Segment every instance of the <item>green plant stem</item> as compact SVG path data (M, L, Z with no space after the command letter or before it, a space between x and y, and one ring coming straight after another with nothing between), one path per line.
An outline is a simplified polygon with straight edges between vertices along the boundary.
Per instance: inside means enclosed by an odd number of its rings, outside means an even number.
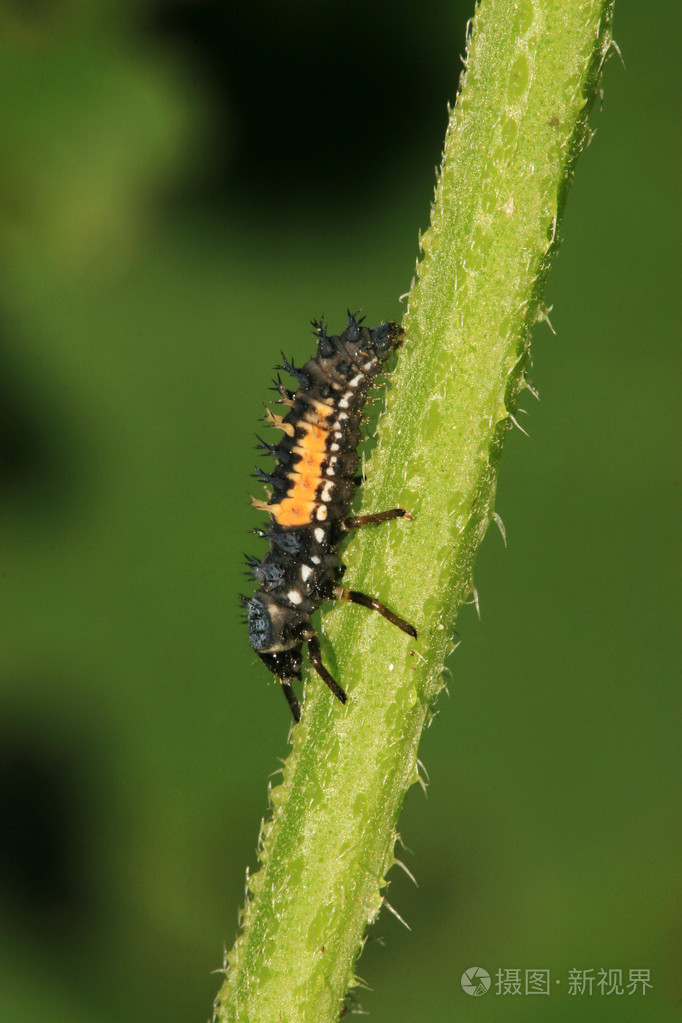
M416 643L381 618L359 608L337 607L326 616L325 660L348 691L349 703L343 708L314 675L308 678L303 720L295 729L281 784L270 793L271 813L262 833L259 871L251 877L242 930L228 958L225 982L216 1005L217 1020L245 1023L322 1023L338 1019L367 926L381 910L387 872L393 863L398 814L407 788L418 779L417 746L441 683L458 609L471 595L474 557L493 514L496 473L503 438L524 385L531 327L543 315L542 292L573 161L588 137L587 117L609 45L612 7L609 0L483 0L473 23L461 91L448 127L442 170L405 321L408 340L400 353L364 494L363 510L405 507L415 518L359 532L346 553L347 584L377 596L421 629Z

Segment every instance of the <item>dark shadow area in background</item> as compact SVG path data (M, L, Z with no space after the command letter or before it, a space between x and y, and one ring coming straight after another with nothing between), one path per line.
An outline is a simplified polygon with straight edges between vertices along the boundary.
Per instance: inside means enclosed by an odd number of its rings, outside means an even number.
M160 41L179 50L202 85L210 103L209 146L192 181L185 181L181 200L215 207L234 193L251 205L281 207L292 201L302 209L369 198L402 173L415 156L423 168L426 153L431 152L434 166L440 161L448 100L454 101L458 83L451 52L453 39L464 39L464 26L472 4L431 5L430 17L422 7L417 18L412 4L393 5L389 18L384 4L351 2L283 4L278 0L251 5L230 5L221 0L173 0L151 6L144 28Z
M89 442L85 438L87 431L73 422L73 415L58 397L59 381L47 379L47 370L36 358L29 364L16 354L28 349L21 328L15 326L9 317L0 315L0 499L3 509L55 524L84 499L85 492L92 483L93 460Z
M48 441L31 410L23 400L24 388L18 387L0 351L0 493L4 495L10 492L14 493L43 484L53 475L52 458Z
M67 741L57 741L31 720L22 724L5 722L0 733L0 891L5 913L10 913L28 933L40 940L54 940L58 932L60 942L79 935L92 924L94 905L88 877L92 876L91 865L84 858L92 847L89 837L93 823L93 809L88 779L100 773L77 735L70 735Z

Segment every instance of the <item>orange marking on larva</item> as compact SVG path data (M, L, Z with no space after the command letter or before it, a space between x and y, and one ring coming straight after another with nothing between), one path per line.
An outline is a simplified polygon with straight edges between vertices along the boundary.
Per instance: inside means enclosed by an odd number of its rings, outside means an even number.
M297 498L288 497L277 505L271 505L268 509L274 520L281 526L285 528L307 525L312 522L316 503L303 501Z
M333 415L334 411L334 407L333 404L319 400L313 400L312 405L315 410L322 418L326 419Z
M316 425L325 430L327 429L327 421L335 412L334 408L323 402L313 401L302 414L301 423L304 424L308 423L312 425Z
M306 448L300 446L296 446L291 450L299 456L299 460L296 464L295 472L300 473L305 471L316 470L320 476L320 469L327 457L327 450L319 451L312 451Z
M293 450L300 456L294 470L288 476L292 483L290 490L286 497L278 504L269 506L269 510L279 525L284 527L310 524L317 504L314 499L322 479L321 466L327 455L328 430L303 420L299 425L305 432Z
M320 481L320 477L319 473L305 472L293 472L288 474L288 479L292 481L293 485L291 495L296 494L306 500L313 500Z

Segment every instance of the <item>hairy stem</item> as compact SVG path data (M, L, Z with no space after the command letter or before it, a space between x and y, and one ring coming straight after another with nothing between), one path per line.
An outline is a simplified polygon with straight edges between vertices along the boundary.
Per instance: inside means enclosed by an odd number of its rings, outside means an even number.
M407 788L418 779L417 745L439 688L457 614L471 594L474 557L493 514L496 474L503 438L512 423L517 396L524 385L531 326L543 316L542 292L574 160L588 137L587 117L610 42L612 3L604 0L483 0L471 27L465 72L447 132L442 169L404 324L408 339L399 356L363 498L365 512L403 506L415 517L360 530L348 550L346 584L372 594L420 629L418 641L404 635L380 616L356 607L335 607L326 617L325 659L350 696L343 708L316 677L308 678L306 701L280 785L270 793L271 812L262 834L259 872L251 877L241 933L228 958L225 982L215 1006L217 1020L245 1023L321 1023L338 1019L367 927L381 909L386 876L392 864L398 814ZM453 64L460 44L453 42Z

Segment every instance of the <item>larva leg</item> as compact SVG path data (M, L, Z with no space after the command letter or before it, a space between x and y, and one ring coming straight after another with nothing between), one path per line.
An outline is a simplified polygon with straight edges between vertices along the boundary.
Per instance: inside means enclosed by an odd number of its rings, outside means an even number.
M301 716L300 704L290 683L286 681L282 681L281 683L283 691L293 715L294 720L297 724L300 720Z
M341 587L337 587L334 592L334 598L358 604L378 612L389 621L411 636L417 638L417 632L416 628L392 612L384 605L374 598L361 593L359 591L351 590Z
M380 524L384 522L403 517L410 519L413 518L403 509L397 508L388 511L360 516L352 516L345 519L343 523L345 529L350 530L362 527L368 525Z
M321 650L319 640L316 634L314 634L308 638L308 650L311 663L314 668L338 700L344 704L347 702L347 695L334 679L325 667L321 659Z

